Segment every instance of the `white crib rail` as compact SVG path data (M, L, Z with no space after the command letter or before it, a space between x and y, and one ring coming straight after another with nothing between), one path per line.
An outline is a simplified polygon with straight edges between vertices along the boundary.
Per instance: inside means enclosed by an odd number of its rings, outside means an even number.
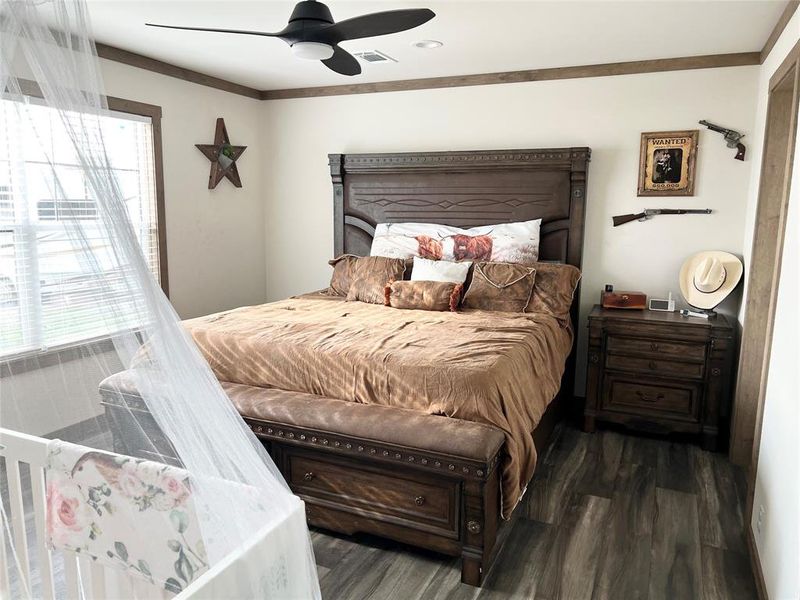
M53 600L57 597L72 600L142 599L147 600L214 600L221 598L246 598L250 596L249 578L269 569L270 564L302 564L307 559L303 545L291 543L291 532L305 527L305 512L303 502L295 498L296 506L287 518L265 523L249 542L207 571L177 595L114 568L108 568L86 556L80 556L68 551L51 551L45 543L47 506L44 472L47 456L48 440L0 428L0 454L5 460L11 515L4 514L0 524L0 599L11 598L10 575L16 572L18 592L25 600L31 594L33 581L39 580L35 597ZM295 578L282 593L278 593L275 597L298 599L310 598L312 594L307 578ZM27 512L34 517L34 536L30 536L26 527L26 502L22 477L24 463L30 470L32 500ZM19 564L6 553L7 525L10 525L11 539ZM63 577L56 578L53 558L60 558L64 564ZM29 543L35 549L38 562L34 571L29 559ZM237 591L237 585L242 582L244 591Z
M16 572L19 578L18 585L24 590L31 591L32 581L28 547L28 537L20 464L28 464L30 473L35 539L41 585L40 595L48 600L54 598L53 572L52 557L45 544L46 508L46 498L44 484L44 469L47 453L47 440L11 431L0 429L0 455L5 458L6 472L11 512L10 517L11 540L15 551L15 556L8 556L0 564L6 565ZM10 597L10 580L8 571L0 574L0 597ZM5 552L5 543L2 543L0 551ZM3 526L2 539L7 531Z
M49 600L58 598L95 600L107 600L113 598L169 599L176 596L160 588L132 578L115 569L106 568L87 557L79 557L69 552L52 552L45 543L47 504L44 475L48 440L0 428L0 456L4 457L11 510L8 521L15 555L6 556L6 523L0 525L0 598L11 598L11 573L17 574L18 594L25 598L32 593L32 586L38 575L40 588L34 596ZM20 466L26 463L30 472L32 498L27 513L34 512L34 535L32 540L26 527L26 505ZM58 554L63 558L64 571L62 585L56 586L53 556ZM29 558L29 543L35 548L38 564L34 573Z

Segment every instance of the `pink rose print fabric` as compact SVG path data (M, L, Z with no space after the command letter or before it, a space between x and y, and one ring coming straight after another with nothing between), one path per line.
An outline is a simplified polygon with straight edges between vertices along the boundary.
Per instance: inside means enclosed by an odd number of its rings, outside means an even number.
M176 594L209 568L195 512L190 483L186 471L164 464L93 450L54 439L49 445L46 471L48 544L54 549L81 553L109 566L123 570Z

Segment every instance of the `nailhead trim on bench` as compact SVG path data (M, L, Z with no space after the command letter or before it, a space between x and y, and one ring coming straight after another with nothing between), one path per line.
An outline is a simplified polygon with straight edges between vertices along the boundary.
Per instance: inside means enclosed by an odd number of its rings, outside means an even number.
M270 427L245 418L245 422L258 437L284 440L289 439L300 445L319 446L330 446L356 455L367 451L371 455L379 454L386 459L403 460L433 471L440 470L444 464L433 455L424 455L418 452L413 453L401 452L390 446L382 446L378 444L368 447L358 444L354 450L353 445L344 438L340 439L313 436L309 438L304 434L292 430L287 427L281 428ZM447 463L447 470L453 472L457 471L470 478L487 479L499 462L499 451L488 463L474 462L460 462Z
M329 438L320 438L313 436L309 439L307 435L299 431L294 431L287 427L278 429L244 418L251 430L259 437L289 440L302 445L318 445L331 446ZM432 471L440 470L444 464L433 454L425 455L419 452L413 454L398 452L396 448L376 444L368 449L369 455L376 455L379 451L383 457L387 458L391 456L396 460L402 460L405 455L407 462L420 466ZM458 470L468 477L482 480L487 478L498 464L500 456L499 451L488 463L476 462L456 462L447 464L447 469L451 472ZM343 449L353 454L362 453L367 449L362 445L358 445L354 453L352 443L343 438L334 440L332 445L339 450ZM131 409L147 411L146 405L139 397L128 394L121 394L124 398L126 406ZM120 402L107 400L101 404L115 406L121 406Z

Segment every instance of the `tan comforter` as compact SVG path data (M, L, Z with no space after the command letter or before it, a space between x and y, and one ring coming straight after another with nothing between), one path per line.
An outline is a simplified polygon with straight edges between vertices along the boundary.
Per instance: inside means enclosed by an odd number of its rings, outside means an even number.
M559 388L564 365L572 343L572 333L552 317L541 314L514 314L473 310L456 313L404 310L357 302L345 302L341 298L314 294L263 305L245 307L184 322L219 380L236 383L310 393L349 401L404 407L493 425L504 431L507 442L502 467L503 515L510 516L532 475L537 456L531 433Z

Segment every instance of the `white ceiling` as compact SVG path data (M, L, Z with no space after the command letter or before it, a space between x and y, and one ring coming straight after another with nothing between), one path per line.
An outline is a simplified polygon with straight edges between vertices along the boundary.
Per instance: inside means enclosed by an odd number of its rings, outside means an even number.
M278 31L286 25L294 1L247 0L88 0L96 40L101 42L259 89L279 89L505 71L760 50L785 7L785 0L604 1L600 0L564 1L480 1L330 0L326 2L337 20L386 9L430 7L438 16L416 29L388 36L346 42L341 45L351 52L377 49L397 59L398 63L362 64L363 74L351 78L335 74L318 62L294 59L288 46L280 40L253 36L155 29L144 26L145 21L176 25ZM423 38L444 41L444 47L427 51L410 45Z

